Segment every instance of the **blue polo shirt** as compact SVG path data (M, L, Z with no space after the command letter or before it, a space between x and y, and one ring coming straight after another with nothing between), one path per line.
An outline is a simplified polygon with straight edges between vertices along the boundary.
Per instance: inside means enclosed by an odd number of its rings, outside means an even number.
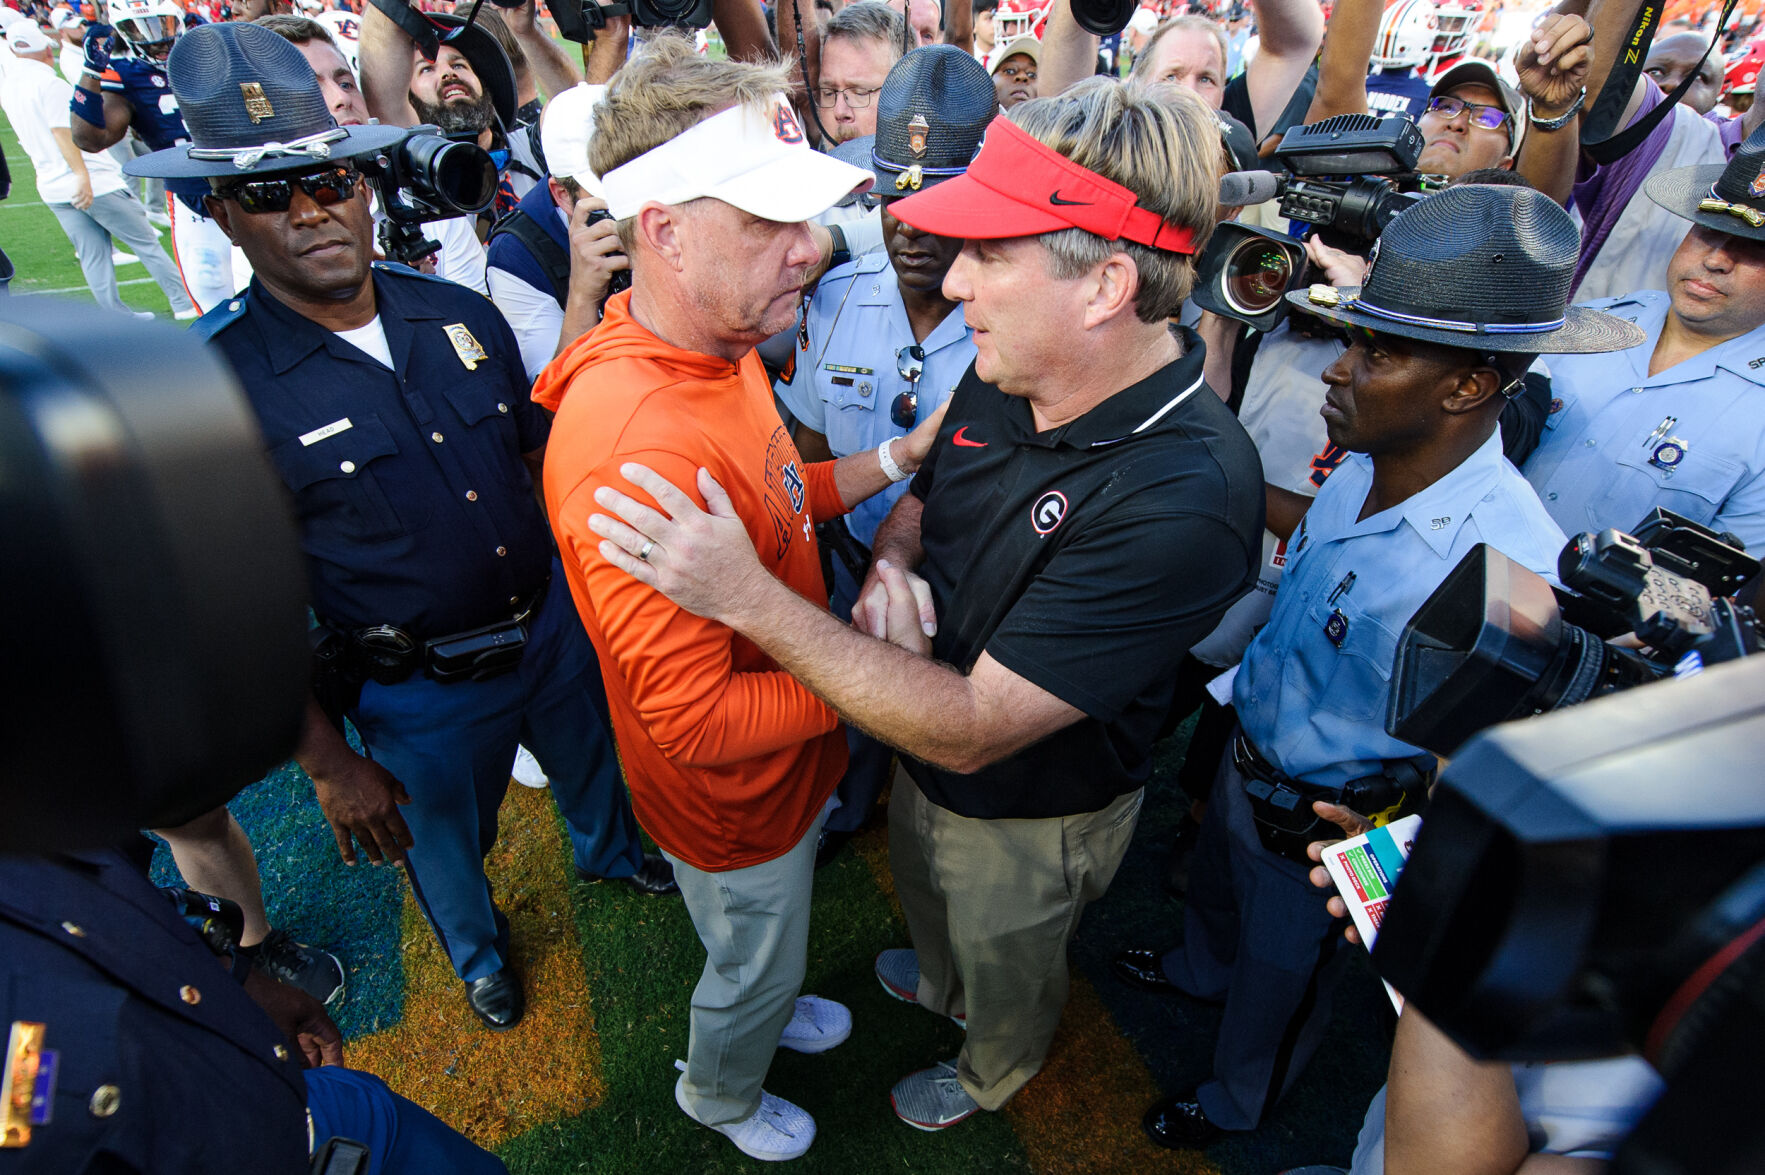
M1381 761L1419 757L1426 753L1385 733L1384 719L1400 633L1418 608L1476 543L1485 543L1554 583L1557 557L1566 540L1523 478L1503 456L1499 431L1451 472L1409 499L1363 520L1357 518L1372 486L1372 459L1351 453L1322 486L1296 532L1270 619L1247 650L1235 681L1234 702L1243 730L1260 751L1289 776L1329 788L1379 771Z
M550 419L531 399L514 337L494 306L471 289L378 262L372 270L379 315L396 370L275 300L255 278L245 292L203 317L195 327L230 360L259 419L269 457L292 493L309 565L313 608L323 620L347 628L389 623L425 640L503 620L543 584L553 546L522 455L544 447Z

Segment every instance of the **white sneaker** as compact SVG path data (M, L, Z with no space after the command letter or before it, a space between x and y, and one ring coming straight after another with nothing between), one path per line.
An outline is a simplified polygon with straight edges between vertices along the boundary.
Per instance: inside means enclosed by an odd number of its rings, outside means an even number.
M980 1107L962 1086L956 1071L956 1063L952 1061L910 1074L895 1085L890 1094L891 1103L898 1117L909 1125L924 1131L936 1131L957 1124L978 1111Z
M131 253L118 249L114 249L112 255L113 265L120 266L140 263L139 258Z
M907 1003L918 1005L917 987L920 975L916 951L909 948L892 948L883 950L875 957L874 970L881 986L893 997ZM965 1015L953 1015L948 1018L966 1030Z
M783 1030L778 1047L806 1054L814 1054L829 1050L846 1040L851 1034L852 1020L849 1010L839 1003L809 994L796 999L794 1014Z
M550 780L533 754L523 746L518 746L511 773L516 782L531 788L546 788Z
M193 320L200 317L201 311L197 308L193 306L183 310L175 311L173 315L174 319L178 321L186 321Z
M816 1130L814 1120L806 1111L783 1099L762 1091L760 1107L750 1117L740 1122L707 1127L726 1136L743 1154L760 1161L787 1161L801 1157L812 1145ZM688 1117L692 1116L686 1105L684 1089L684 1062L676 1061L676 1067L683 1070L682 1076L677 1080L675 1092L677 1104Z

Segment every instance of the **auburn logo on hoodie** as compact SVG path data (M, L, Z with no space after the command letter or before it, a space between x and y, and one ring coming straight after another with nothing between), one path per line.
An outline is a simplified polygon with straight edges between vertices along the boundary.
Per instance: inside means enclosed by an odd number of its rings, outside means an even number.
M764 476L766 510L772 525L777 546L776 557L782 559L798 529L806 498L806 486L801 467L801 459L784 428L776 427L768 443ZM801 527L808 533L806 520Z

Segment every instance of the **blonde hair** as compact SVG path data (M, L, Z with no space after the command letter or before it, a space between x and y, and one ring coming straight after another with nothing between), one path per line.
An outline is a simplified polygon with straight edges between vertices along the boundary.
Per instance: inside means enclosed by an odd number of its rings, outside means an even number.
M778 61L764 65L700 57L686 37L670 33L656 37L618 72L594 112L595 133L590 146L590 165L595 174L601 176L670 140L710 116L737 105L767 106L776 94L790 90L788 65Z
M1192 288L1196 260L1214 229L1221 163L1219 124L1216 114L1193 92L1177 86L1146 87L1095 76L1054 97L1025 102L1008 113L1020 128L1074 162L1133 191L1138 203L1174 226L1189 228L1193 235L1193 254L1157 250L1126 240L1110 241L1080 228L1042 234L1053 276L1064 280L1080 276L1120 250L1134 260L1140 280L1134 308L1140 321L1160 322L1177 313Z
M1148 82L1158 43L1168 35L1179 30L1191 30L1205 33L1213 39L1219 52L1222 75L1220 82L1223 86L1226 80L1222 74L1230 62L1227 32L1221 24L1207 17L1195 14L1186 14L1167 19L1157 26L1135 57L1130 76L1135 79Z

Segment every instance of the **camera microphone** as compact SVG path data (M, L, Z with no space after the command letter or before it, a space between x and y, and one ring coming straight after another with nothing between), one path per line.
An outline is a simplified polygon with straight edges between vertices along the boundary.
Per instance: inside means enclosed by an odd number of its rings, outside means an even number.
M1278 197L1281 193L1285 177L1266 170L1231 172L1223 175L1220 182L1219 204L1229 207L1243 207L1262 203Z

